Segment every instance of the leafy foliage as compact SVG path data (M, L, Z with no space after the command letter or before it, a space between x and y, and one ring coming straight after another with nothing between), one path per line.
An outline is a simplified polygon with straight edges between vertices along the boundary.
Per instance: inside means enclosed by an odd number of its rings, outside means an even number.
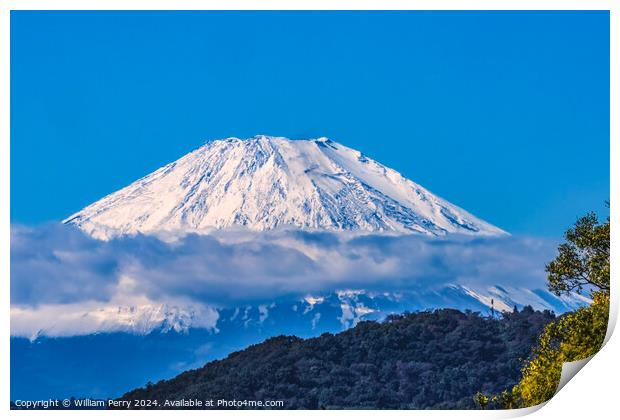
M479 408L518 408L538 405L552 398L559 384L563 363L585 359L593 355L601 348L607 329L609 313L609 294L602 292L596 292L593 304L570 313L547 325L540 337L532 358L523 368L521 381L510 390L504 390L500 394L491 397L479 392L473 397Z
M279 336L230 355L223 360L211 362L199 369L186 372L172 379L129 392L120 399L172 399L177 400L185 398L255 400L285 400L285 408L402 408L417 409L440 408L476 408L472 397L477 390L493 394L514 385L518 380L523 359L527 358L540 332L555 317L550 311L540 312L526 306L522 311L504 314L501 318L484 317L479 314L448 309L390 316L384 322L364 321L353 328L336 335L324 334L319 337L305 340L290 336Z
M535 350L535 358L523 369L523 378L513 392L521 399L520 406L531 406L543 403L551 398L558 386L561 374L562 364L566 362L581 360L594 355L601 347L607 330L609 311L609 295L599 292L594 297L594 303L589 307L580 309L561 318L556 322L550 323L545 329Z
M610 219L600 225L596 213L590 213L578 220L573 228L568 229L565 235L566 242L558 247L559 255L545 267L548 273L548 286L550 291L554 292L558 296L572 291L581 292L585 286L609 292L610 282Z
M539 339L532 358L523 368L521 381L509 391L505 390L495 396L488 396L479 391L473 398L478 408L517 408L538 405L552 398L559 384L563 363L585 359L595 354L602 346L607 329L609 314L610 264L610 219L600 225L595 214L591 213L577 220L574 227L569 229L565 235L567 242L558 247L559 255L546 268L548 273L549 289L558 295L574 291L581 292L585 286L592 290L593 303L588 307L579 309L562 317L546 326Z

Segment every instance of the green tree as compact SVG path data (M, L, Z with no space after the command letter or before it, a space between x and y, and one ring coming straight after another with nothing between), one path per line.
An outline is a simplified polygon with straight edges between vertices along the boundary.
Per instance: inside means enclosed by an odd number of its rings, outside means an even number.
M577 220L574 227L569 229L565 234L566 242L558 247L559 255L546 266L549 289L558 296L574 291L581 293L585 287L590 290L593 301L591 305L564 315L546 326L539 338L532 356L522 370L522 380L509 391L505 390L501 394L490 397L480 393L474 395L474 400L479 408L500 408L507 409L534 406L542 403L553 397L559 383L563 363L585 359L595 354L602 346L607 329L609 314L610 264L609 252L610 244L610 220L600 225L595 214L591 213Z
M566 231L565 236L566 242L560 245L558 249L559 253L557 257L545 267L548 274L548 289L559 296L574 291L581 293L584 287L588 287L609 292L610 282L610 222L609 217L605 223L600 224L595 213L589 213L577 221L574 227Z
M563 363L585 359L595 354L602 346L607 329L609 313L609 294L602 292L595 292L593 303L588 307L581 308L547 325L540 337L538 344L534 351L534 356L522 371L523 375L522 379L513 389L511 393L518 399L520 407L527 407L540 404L550 399L554 395L560 380ZM500 404L501 408L510 408L505 406Z
M479 391L479 392L476 393L474 397L474 401L479 408L481 409L485 409L489 404L491 402L489 397Z

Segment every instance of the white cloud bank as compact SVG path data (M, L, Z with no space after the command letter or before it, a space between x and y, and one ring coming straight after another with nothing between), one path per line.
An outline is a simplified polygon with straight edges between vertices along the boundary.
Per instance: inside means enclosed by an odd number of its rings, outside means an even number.
M513 237L491 238L454 238L432 239L419 236L351 235L289 231L261 233L239 232L221 232L210 236L188 235L169 243L150 236L125 237L105 242L93 239L73 228L60 225L50 225L34 228L14 224L11 231L11 327L13 335L29 335L41 329L56 335L81 334L102 330L112 331L130 328L140 332L153 324L168 320L171 329L188 320L206 328L215 328L217 313L216 308L263 302L286 297L300 297L350 289L363 289L372 291L427 290L448 284L462 284L474 289L496 284L532 289L545 289L544 263L554 257L556 244L542 239Z

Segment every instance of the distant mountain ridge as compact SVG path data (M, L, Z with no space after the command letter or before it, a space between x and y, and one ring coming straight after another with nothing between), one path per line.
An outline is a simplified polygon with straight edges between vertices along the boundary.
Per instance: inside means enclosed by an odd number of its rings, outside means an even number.
M247 139L230 138L212 141L120 190L105 197L64 220L64 223L75 225L94 237L105 239L120 235L166 231L199 232L238 226L260 231L288 227L315 230L414 233L436 236L452 233L471 235L502 235L506 232L473 216L464 210L438 197L394 170L385 166L357 151L325 138L298 140L260 135Z
M75 309L65 306L58 306L55 311L43 312L38 317L37 329L33 330L29 322L32 311L23 311L18 307L11 308L12 336L24 337L33 341L41 337L65 337L69 336L119 332L141 335L170 332L187 333L197 329L210 330L215 337L221 334L249 329L276 334L313 334L323 331L338 331L353 327L360 321L385 319L389 315L406 311L448 308L479 311L485 314L511 312L514 307L521 308L529 306L536 310L547 310L560 314L587 304L590 300L574 293L569 296L558 297L543 289L530 290L525 288L495 285L482 288L455 284L445 284L427 289L378 292L360 290L339 290L334 292L314 295L309 294L302 298L284 298L244 305L227 307L213 307L206 305L145 304L123 305L108 303ZM67 319L74 319L73 325L79 325L82 330L66 330ZM57 319L62 311L65 323Z

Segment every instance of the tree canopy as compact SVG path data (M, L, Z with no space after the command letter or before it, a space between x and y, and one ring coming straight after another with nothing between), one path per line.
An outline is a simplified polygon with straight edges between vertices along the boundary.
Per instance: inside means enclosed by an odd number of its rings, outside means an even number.
M591 305L566 314L546 326L540 336L530 359L523 368L521 381L512 388L492 396L479 392L473 397L479 408L501 408L505 409L527 407L537 405L547 401L555 394L560 381L563 363L581 360L593 355L601 348L607 331L609 314L610 264L610 220L600 225L595 214L591 213L577 220L574 227L568 229L565 235L567 242L560 245L558 249L558 256L546 266L550 290L559 296L574 291L581 293L588 287L592 301Z
M595 290L609 291L610 286L610 222L609 218L605 223L599 223L596 213L590 213L578 219L574 227L567 230L565 234L566 242L560 245L558 249L558 256L545 267L548 274L548 288L558 296L574 291L581 293L585 287Z
M532 357L523 368L521 381L511 389L489 397L479 391L473 399L480 408L499 408L506 409L527 407L537 405L547 401L555 394L560 380L563 363L581 360L593 355L601 348L607 330L609 313L609 294L599 291L594 294L592 305L579 309L560 318L546 326L539 338Z

